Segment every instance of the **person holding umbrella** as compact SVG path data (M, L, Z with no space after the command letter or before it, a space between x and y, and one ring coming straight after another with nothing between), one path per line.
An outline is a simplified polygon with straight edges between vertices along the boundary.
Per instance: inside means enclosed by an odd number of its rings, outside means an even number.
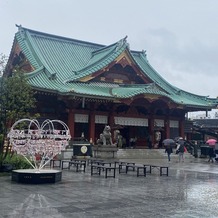
M215 148L215 160L218 161L218 143L216 141Z
M184 162L184 158L185 146L185 142L182 137L179 137L177 141L177 145L178 143L176 150L176 152L179 156L178 160L180 163L182 159L182 162Z
M169 163L170 161L170 156L172 152L173 154L173 150L171 146L169 145L168 144L165 150L165 153L167 153L168 159Z
M165 153L167 153L169 163L171 159L170 156L172 152L173 154L173 150L172 147L176 146L175 145L175 141L172 139L165 139L164 141L163 139L163 143L165 147Z
M209 158L208 162L210 162L210 160L213 164L215 156L214 148L213 147L209 147L209 151L208 152Z
M209 145L209 149L208 152L209 158L208 162L209 162L211 161L213 164L214 160L215 156L216 158L214 147L215 149L215 146L217 142L217 140L213 139L209 139L205 142Z

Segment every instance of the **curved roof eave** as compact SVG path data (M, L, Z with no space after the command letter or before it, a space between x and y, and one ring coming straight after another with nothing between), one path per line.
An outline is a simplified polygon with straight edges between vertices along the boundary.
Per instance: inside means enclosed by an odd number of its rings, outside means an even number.
M172 85L159 75L159 73L149 64L145 55L143 52L138 52L134 51L133 53L132 51L133 57L139 67L145 74L147 76L156 84L170 95L172 100L177 103L182 104L185 102L188 102L184 104L189 104L196 102L196 105L203 105L207 107L209 106L208 102L209 100L210 104L216 106L218 102L214 99L211 99L206 96L203 96L190 93L180 89ZM190 101L191 103L187 103Z
M119 101L122 99L126 99L138 96L143 94L146 95L154 95L167 98L173 102L177 104L187 108L196 107L204 109L213 108L215 108L213 106L209 104L207 105L198 103L194 104L191 101L190 103L185 101L183 102L176 101L171 98L171 96L158 90L154 91L142 89L142 88L138 89L130 90L127 94L126 89L119 92L120 88L105 88L101 91L98 86L96 90L93 86L89 88L81 86L80 85L78 89L76 86L71 86L65 87L65 90L60 89L58 86L52 88L40 87L32 85L36 90L54 93L59 95L66 96L71 96L83 97L99 99L111 100L115 100Z
M103 47L104 46L99 44L93 43L89 43L84 41L72 39L44 33L32 30L18 26L18 31L15 35L20 46L25 56L29 61L32 66L36 69L43 66L47 69L47 74L52 77L52 76L57 75L60 79L65 80L73 71L74 73L73 67L77 68L84 65L87 61L87 56L84 62L78 61L81 59L77 58L76 66L74 62L75 54L72 58L68 58L65 64L63 66L59 65L64 63L62 60L63 56L56 61L60 50L60 44L65 50L63 50L62 55L69 57L73 49L79 51L76 49L80 46L85 46L80 56L84 57L84 53L86 50L88 55L90 52ZM67 50L68 46L66 45L70 45L70 49ZM49 48L50 50L46 49Z
M73 68L71 64L69 68L64 68L65 70L53 67L52 67L51 63L48 67L48 62L42 57L34 37L35 36L42 37L46 34L31 30L19 26L19 31L15 35L16 40L27 58L31 64L36 70L31 73L28 73L30 79L34 83L31 83L33 87L44 88L50 90L54 90L54 92L63 93L67 92L71 86L67 87L70 84L62 82L67 78L71 78L71 82L91 74L105 67L119 56L123 51L127 50L138 67L144 74L160 88L157 93L152 94L158 94L161 96L166 96L174 102L181 105L195 107L215 108L218 103L218 99L211 99L206 96L197 95L187 92L176 87L167 82L149 63L144 52L130 51L125 38L109 46L100 45L93 43L94 47L92 49L86 50L89 52L85 62L78 64L76 71L68 70ZM101 93L101 90L96 89L93 96L101 96L101 94L112 97L107 93ZM53 39L57 41L60 37L48 34L49 40ZM57 72L62 73L55 79L52 78ZM130 93L122 94L122 98L127 98ZM144 92L139 90L131 94L132 96L136 95L140 92ZM75 72L71 77L67 77L72 74L68 72ZM84 45L88 42L78 42ZM71 39L64 38L65 42L66 41ZM51 72L53 68L55 72ZM82 93L81 89L79 93ZM82 54L86 51L85 49Z
M27 36L26 38L25 35L26 33L20 31L22 30L19 30L15 35L15 36L20 47L25 56L31 64L35 69L39 68L41 65L42 64L38 62L40 61L35 58L38 57L33 54L34 51L30 48L29 40L28 42Z

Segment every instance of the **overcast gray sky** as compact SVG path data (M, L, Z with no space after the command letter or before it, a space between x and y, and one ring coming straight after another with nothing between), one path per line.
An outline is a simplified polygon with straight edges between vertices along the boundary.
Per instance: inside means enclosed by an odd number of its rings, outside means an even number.
M218 0L137 0L133 1L129 0L16 0L0 0L0 52L9 55L14 36L17 30L15 24L20 24L24 27L57 35L108 45L113 43L126 36L132 50L146 50L148 59L151 65L169 82L175 86L189 92L196 94L213 97L218 96L218 10Z

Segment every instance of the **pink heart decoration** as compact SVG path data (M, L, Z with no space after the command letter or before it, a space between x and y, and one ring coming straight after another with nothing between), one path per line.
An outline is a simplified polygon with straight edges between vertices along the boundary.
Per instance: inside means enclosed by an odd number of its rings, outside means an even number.
M61 153L61 151L65 149L69 142L70 138L70 132L68 126L63 122L59 120L46 120L40 125L38 121L36 120L25 119L21 119L13 124L9 133L8 134L9 139L12 146L12 150L16 151L18 155L19 154L25 157L32 166L32 167L36 169L40 169L44 167L48 162L56 156Z

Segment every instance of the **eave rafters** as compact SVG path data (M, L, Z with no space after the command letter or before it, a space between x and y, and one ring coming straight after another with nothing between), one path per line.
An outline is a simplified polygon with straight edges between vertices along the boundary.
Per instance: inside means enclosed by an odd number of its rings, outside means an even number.
M125 104L129 105L134 101L138 99L145 99L151 104L157 101L161 101L165 102L169 109L177 108L178 109L184 109L185 107L184 105L180 105L173 102L173 101L166 97L160 96L162 95L150 94L140 94L133 97L124 99L119 99L119 102L121 102Z
M150 94L138 94L140 95L136 95L130 98L121 99L118 101L126 104L129 105L134 101L138 99L145 99L150 103L152 103L153 102L161 99L161 96L160 95Z

